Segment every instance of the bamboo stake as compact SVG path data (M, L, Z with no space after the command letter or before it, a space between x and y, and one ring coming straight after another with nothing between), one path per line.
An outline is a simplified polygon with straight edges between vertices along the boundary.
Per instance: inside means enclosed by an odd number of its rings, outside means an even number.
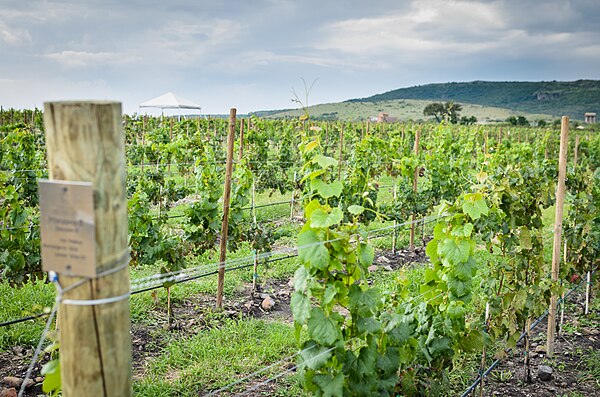
M255 200L255 181L253 177L252 188L251 207L251 211L253 219L253 224L256 225L257 223L256 213Z
M174 121L173 118L170 118L169 133L169 143L172 143L173 141L173 125ZM169 153L168 159L168 163L167 170L170 174L171 168L171 155Z
M574 162L574 167L576 167L578 160L578 147L580 143L580 136L578 135L576 135L575 140L574 155L573 164Z
M229 132L227 142L227 151L226 170L223 201L223 215L221 235L220 246L220 255L218 273L218 280L216 304L217 308L222 308L223 301L224 279L228 232L229 211L230 205L231 182L233 167L233 155L235 135L236 119L236 109L232 108L230 111L229 126Z
M413 213L411 217L410 239L409 244L409 249L414 250L415 225L416 216L417 215ZM419 152L420 130L417 130L415 134L414 149L414 153L418 158ZM416 193L417 191L417 187L419 174L419 170L420 166L418 164L414 171L413 182L413 192Z
M563 290L561 297L561 302L560 306L561 310L560 315L560 319L559 326L557 330L557 336L558 334L559 336L562 331L564 322L564 317L565 295L565 291ZM566 239L564 242L563 258L563 262L566 263L567 262L568 246Z
M343 123L341 126L340 133L339 144L339 148L338 175L338 180L341 180L341 171L343 159L343 150L344 132Z
M485 369L486 363L486 347L484 344L482 351L482 359L481 361L479 374L480 378L480 394L479 392L480 397L483 397L484 385L484 379L483 374ZM489 303L486 303L485 316L484 325L487 332L487 330L489 323L489 312L490 308Z
M297 174L297 171L294 171L293 182L293 186L291 194L290 216L290 221L294 220L293 219L294 212L295 198L295 190Z
M254 260L253 269L253 276L252 291L256 291L256 287L258 275L257 271L258 267L258 257L257 252L255 249L253 252L253 262Z
M559 165L558 186L556 196L556 211L554 229L554 235L552 265L551 278L554 283L558 281L560 261L560 252L562 232L562 227L564 208L566 167L568 143L569 119L566 115L562 117L560 146L559 153ZM553 293L551 297L548 316L547 349L547 355L551 357L554 353L554 344L556 325L557 296Z
M396 252L397 232L397 221L398 220L394 219L393 224L394 228L393 226L392 246L392 253L395 254ZM395 204L397 197L397 186L398 185L394 184L393 191L393 200Z
M530 361L530 351L531 329L531 319L532 318L528 317L526 323L525 328L526 326L525 333L525 350L524 355L525 353L524 366L524 381L527 383L531 383L532 379Z
M49 175L50 179L91 182L94 188L96 251L96 273L114 271L99 278L83 279L79 277L60 276L60 282L63 289L79 282L83 283L64 293L63 298L78 301L125 297L129 292L129 270L122 258L127 257L128 245L125 157L125 151L121 104L116 102L100 101L45 103L44 115ZM58 310L62 395L66 397L77 396L132 396L130 313L129 299L121 299L111 303L86 305L60 304Z
M240 128L239 147L238 158L238 162L241 162L243 157L243 153L244 135L244 119L241 119L240 122Z
M147 121L146 116L144 116L142 126L142 144L141 142L142 148L141 167L141 171L143 175L144 168L145 152L145 137L146 119Z
M591 284L592 284L591 277L591 271L587 271L586 283L586 287L585 306L585 315L588 315L589 313L590 294Z

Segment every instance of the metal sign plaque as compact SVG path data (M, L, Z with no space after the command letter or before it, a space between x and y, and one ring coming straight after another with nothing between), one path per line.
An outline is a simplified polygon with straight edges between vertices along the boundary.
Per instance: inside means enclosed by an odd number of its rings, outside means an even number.
M51 271L70 276L96 277L96 252L94 212L93 187L90 182L81 182L50 180L38 180L39 194L40 220L42 265L44 271Z

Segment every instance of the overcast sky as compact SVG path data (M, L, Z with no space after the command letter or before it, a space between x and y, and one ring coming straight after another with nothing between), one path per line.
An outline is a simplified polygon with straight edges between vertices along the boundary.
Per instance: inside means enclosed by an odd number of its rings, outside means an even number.
M205 114L226 113L235 106L240 114L257 110L295 107L293 89L304 100L303 78L309 85L317 78L309 97L309 104L333 102L375 94L398 88L435 82L486 80L513 81L600 79L600 0L503 0L497 1L397 0L228 0L117 0L113 1L85 0L56 1L0 0L0 106L23 108L41 107L44 101L68 99L112 99L122 101L125 113L139 112L138 103L170 91L200 104Z

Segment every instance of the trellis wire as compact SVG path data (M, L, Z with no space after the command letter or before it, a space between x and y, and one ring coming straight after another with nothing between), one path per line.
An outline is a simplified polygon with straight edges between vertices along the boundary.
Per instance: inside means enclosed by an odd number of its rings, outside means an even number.
M171 272L155 274L131 281L132 295L138 294L163 287L164 283L169 282L176 284L194 280L211 275L216 274L217 270L220 265L240 265L232 267L225 267L226 272L247 268L254 265L254 254L244 257L226 261L223 263L215 262L203 265L193 268L186 268ZM265 264L293 258L298 256L297 252L298 248L308 248L318 245L338 241L341 239L333 239L325 241L313 243L298 247L292 247L279 250L262 253L256 257L260 260L264 259ZM0 328L47 316L46 312L7 321L0 323ZM368 233L376 232L390 229L392 227L385 227L383 228L370 230ZM410 225L412 221L407 221L394 227L398 228ZM273 256L287 254L287 256L276 258L272 258ZM369 237L373 239L385 236L384 235ZM437 218L432 215L429 220ZM420 219L414 222L420 222L423 220Z
M476 387L480 384L481 380L487 377L496 366L500 363L500 359L496 359L484 372L479 374L477 378L474 382L460 397L467 397L470 393L474 391ZM564 301L576 290L583 284L583 280L579 280L581 281L574 287L563 297L559 298L557 302L560 304L564 304ZM549 311L547 308L544 313L539 317L537 318L535 322L530 325L529 333L548 315ZM519 338L516 343L519 343L525 336L528 332L522 332ZM512 349L507 349L506 351L507 353Z

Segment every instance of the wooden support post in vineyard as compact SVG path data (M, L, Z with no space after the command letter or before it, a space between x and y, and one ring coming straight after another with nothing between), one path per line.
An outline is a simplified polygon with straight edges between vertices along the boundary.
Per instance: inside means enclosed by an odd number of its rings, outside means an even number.
M396 253L397 237L397 221L398 220L394 219L393 224L392 246L392 253L394 254ZM397 187L396 183L394 183L393 190L393 201L395 205L397 198Z
M580 136L578 135L576 135L575 140L574 155L573 164L574 162L574 167L576 167L578 160L578 147L580 143Z
M143 118L141 135L142 133L141 142L142 149L141 164L141 173L143 174L144 169L145 153L145 133L147 118L147 116L144 116Z
M340 131L339 144L339 150L338 171L338 180L341 180L341 173L343 158L343 151L344 131L343 125L342 123Z
M173 141L173 128L174 120L171 116L170 120L169 133L169 143L172 143ZM171 165L172 159L170 153L168 156L168 168L167 170L170 174L171 169Z
M244 123L245 125L244 119L241 119L240 122L240 128L239 147L238 158L238 162L241 162L243 157L244 134Z
M294 212L295 200L295 190L296 192L295 186L296 188L297 171L294 171L293 182L292 190L291 194L291 198L290 203L291 203L290 208L290 221L293 221Z
M66 397L77 396L132 396L132 390L129 285L127 208L125 175L125 146L120 103L103 101L87 101L83 102L46 102L44 112L49 178L57 180L91 182L94 190L94 201L96 274L105 273L102 277L86 279L79 277L59 275L60 286L64 289L77 283L82 283L64 293L58 311L62 395ZM104 299L113 300L106 303L97 302Z
M551 278L553 282L557 282L559 273L561 241L565 193L565 185L567 158L569 123L569 117L563 115L562 119L560 147L559 152L559 164L558 183L556 197L556 206L554 230L554 236L552 262ZM557 295L553 293L551 297L548 316L547 347L547 355L552 356L554 352L554 343L556 327Z
M231 182L233 167L233 155L235 135L236 119L236 108L230 109L229 130L227 141L227 151L226 170L223 201L223 215L220 245L220 255L218 271L218 280L216 304L217 308L222 308L224 285L225 265L228 234L228 228L230 201Z
M411 225L410 232L409 249L414 251L415 222L416 220L416 214L413 213L411 217ZM416 193L418 186L418 181L420 166L418 163L414 171L413 182L413 192ZM420 130L416 130L415 134L414 149L414 153L418 158L419 152Z

